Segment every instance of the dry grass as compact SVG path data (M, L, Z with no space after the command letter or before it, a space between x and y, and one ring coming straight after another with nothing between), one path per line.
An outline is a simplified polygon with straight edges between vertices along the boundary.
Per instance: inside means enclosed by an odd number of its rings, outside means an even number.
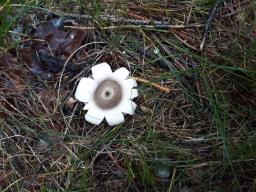
M1 22L0 97L0 163L0 191L7 191L161 191L255 191L256 180L256 139L256 104L255 100L256 92L256 25L255 1L241 0L226 1L219 6L213 19L202 52L200 46L204 32L203 27L172 29L139 27L135 24L115 23L109 22L103 18L110 15L139 20L152 20L162 21L175 25L197 24L204 25L215 2L198 0L184 1L116 1L112 0L96 1L62 1L58 3L47 1L22 1L21 5L12 4L8 1L0 6ZM138 108L134 116L127 116L124 123L115 127L109 127L105 122L97 127L85 122L81 103L74 103L73 96L76 84L81 77L90 75L90 67L102 61L108 62L114 69L123 66L130 70L132 75L171 89L170 93L163 92L148 83L140 83L138 88L140 94L136 101ZM16 54L18 49L23 47L30 38L32 28L40 26L44 21L53 17L50 11L66 13L78 13L91 15L93 19L87 20L79 18L64 17L65 25L89 27L85 32L82 48L86 53L84 60L69 58L82 69L71 75L62 70L57 73L46 73L52 77L46 80L41 76L31 75L31 67ZM72 30L65 27L66 32Z

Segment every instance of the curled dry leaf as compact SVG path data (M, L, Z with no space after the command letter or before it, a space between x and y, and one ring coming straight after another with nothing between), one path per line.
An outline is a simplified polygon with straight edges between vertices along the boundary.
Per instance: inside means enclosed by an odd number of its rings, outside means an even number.
M19 49L18 53L23 61L25 61L33 74L39 76L43 77L44 79L48 79L51 77L49 72L54 73L58 73L62 70L67 58L77 49L82 45L85 36L85 32L81 30L74 30L67 32L62 29L63 24L62 19L52 19L48 21L37 27L32 35L32 40L29 47ZM67 72L73 73L77 71L78 67L72 63L70 61L65 68Z
M80 30L73 30L69 32L64 31L61 27L63 24L61 19L52 19L38 27L32 35L32 39L33 37L31 48L38 51L43 52L46 54L58 57L63 56L65 56L65 58L69 57L76 49L80 47L82 43L85 36L85 35L84 31Z
M64 42L67 35L67 33L65 31L61 30L62 20L60 19L53 19L46 22L36 28L34 33L32 35L32 39L33 37L31 48L38 51L40 50L46 52L44 53L52 54L56 54L59 50L60 45Z
M85 35L84 31L80 30L73 30L67 35L66 39L60 46L61 49L61 53L67 57L68 57L77 49L82 45L83 40L85 36Z

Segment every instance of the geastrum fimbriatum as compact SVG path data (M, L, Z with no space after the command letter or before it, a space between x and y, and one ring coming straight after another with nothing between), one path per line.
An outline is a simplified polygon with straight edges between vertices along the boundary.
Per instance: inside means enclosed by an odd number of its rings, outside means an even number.
M137 105L131 100L138 96L138 90L134 88L138 85L134 79L129 78L129 72L126 68L122 67L113 72L110 67L108 63L102 63L92 67L92 78L81 78L76 90L75 95L76 99L80 101L85 103L84 110L88 110L85 116L86 121L96 125L99 125L103 120L105 118L109 125L113 126L122 123L124 120L124 114L128 114L133 115Z

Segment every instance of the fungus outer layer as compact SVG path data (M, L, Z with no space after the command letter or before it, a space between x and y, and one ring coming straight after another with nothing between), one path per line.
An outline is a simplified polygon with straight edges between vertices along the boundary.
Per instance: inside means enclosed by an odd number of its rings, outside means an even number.
M79 82L75 94L76 99L80 101L85 103L84 110L89 110L85 115L85 120L93 124L98 125L103 121L104 117L110 126L121 124L124 120L124 114L128 114L133 115L137 106L132 100L138 96L138 90L134 88L138 85L135 80L129 78L129 72L126 68L122 67L113 72L110 67L107 63L102 63L92 67L92 78L87 78L83 77Z

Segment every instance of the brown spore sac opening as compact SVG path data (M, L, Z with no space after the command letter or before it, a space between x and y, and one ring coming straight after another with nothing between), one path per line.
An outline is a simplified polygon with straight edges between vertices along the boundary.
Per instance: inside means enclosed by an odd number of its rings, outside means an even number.
M119 83L115 81L110 79L106 79L99 84L95 92L94 93L94 100L98 107L99 107L102 109L110 109L116 107L120 102L122 98L123 94L122 88L121 87Z

